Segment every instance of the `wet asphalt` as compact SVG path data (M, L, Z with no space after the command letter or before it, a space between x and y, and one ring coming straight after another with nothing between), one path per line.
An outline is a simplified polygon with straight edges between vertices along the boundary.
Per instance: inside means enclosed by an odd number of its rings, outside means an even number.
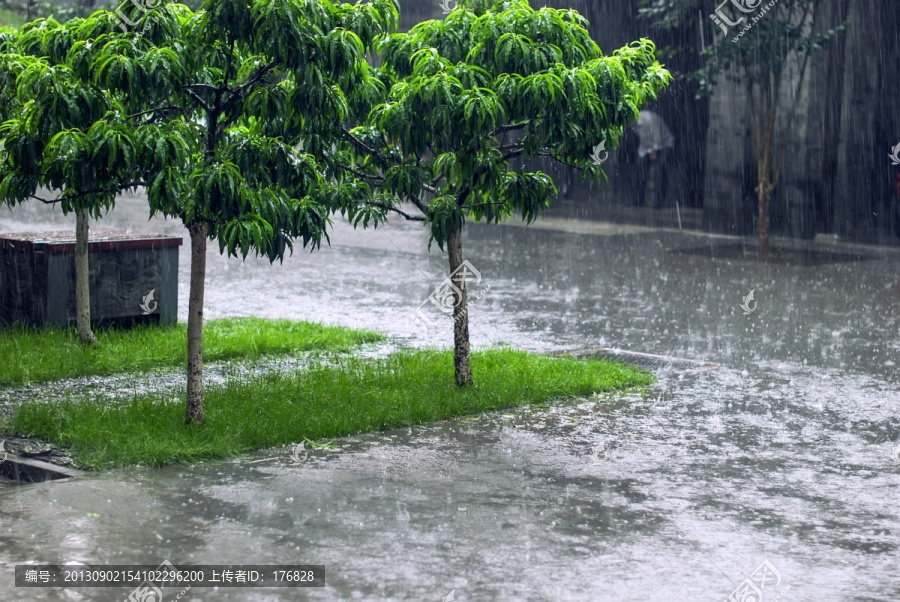
M130 468L37 485L0 485L0 596L4 600L126 600L130 588L15 588L12 567L27 563L157 564L325 564L325 587L304 589L166 588L165 601L396 600L723 601L763 565L763 601L900 600L900 450L900 375L900 281L897 250L832 243L790 242L781 261L765 266L733 256L741 238L552 218L530 226L468 226L463 251L482 279L470 292L472 339L476 347L505 344L544 353L610 347L719 364L702 370L677 362L652 363L659 382L647 391L591 398L336 440L334 449L316 449L300 462L289 447L261 451L238 460L154 469ZM224 258L210 245L206 315L305 319L383 331L397 347L451 343L450 324L427 299L447 274L446 258L428 242L421 224L396 220L376 231L360 232L336 222L330 246L311 254L299 249L282 264ZM46 207L0 208L0 232L65 228L71 221ZM184 235L181 224L147 219L141 198L124 199L100 225ZM189 247L181 247L179 316L186 316ZM755 294L749 315L739 306L751 289ZM50 386L62 392L84 384L74 381Z

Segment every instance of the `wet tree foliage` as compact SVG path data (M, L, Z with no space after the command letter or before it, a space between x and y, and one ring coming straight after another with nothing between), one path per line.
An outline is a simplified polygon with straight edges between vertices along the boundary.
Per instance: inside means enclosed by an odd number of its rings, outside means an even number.
M65 213L76 212L75 288L77 329L82 343L97 344L91 328L88 265L88 224L90 214L98 218L101 212L112 207L119 189L119 174L102 153L110 150L108 132L103 128L105 116L115 109L113 98L89 79L81 79L66 63L66 54L77 31L73 25L64 26L51 19L40 19L24 25L20 32L7 31L0 34L0 57L5 78L0 88L0 104L4 106L3 124L0 130L6 152L0 159L0 202L12 205L31 199L60 204Z
M0 157L0 200L11 205L34 198L46 201L57 201L65 212L87 209L96 216L113 205L116 194L120 191L118 165L119 142L106 117L119 109L116 98L89 78L83 80L66 62L67 53L78 34L76 21L63 26L52 19L40 19L27 24L18 32L8 30L0 33L0 116L3 122L0 131L4 152ZM58 192L56 196L39 195L40 189Z
M606 149L615 148L625 126L636 121L641 106L668 84L671 77L655 59L653 42L645 39L605 56L587 33L585 20L574 10L532 9L527 1L464 0L445 19L422 22L406 34L389 34L378 42L383 64L377 73L385 88L383 101L372 107L364 122L348 133L351 166L363 173L384 206L395 207L398 200L414 203L429 221L433 240L440 245L468 219L497 222L518 213L530 223L557 193L550 176L522 168L522 158L545 156L580 168L594 177L602 177L602 169L591 161L593 148L605 140Z
M419 23L407 34L388 34L377 42L383 64L377 72L384 95L348 134L342 148L343 168L358 175L370 188L372 206L427 222L434 243L453 246L465 220L495 223L517 215L530 224L558 193L550 175L526 167L525 158L545 157L579 168L597 181L603 178L602 168L591 157L597 147L616 148L625 127L638 119L640 108L671 82L671 75L656 61L654 44L646 38L605 56L589 36L585 19L574 10L533 9L526 0L464 0L444 19ZM465 297L457 298L457 327L461 321L466 327L455 335L457 352L468 345ZM422 216L410 216L399 203L406 201L417 207ZM464 385L472 379L461 374L457 365L457 382ZM451 273L456 268L451 247Z

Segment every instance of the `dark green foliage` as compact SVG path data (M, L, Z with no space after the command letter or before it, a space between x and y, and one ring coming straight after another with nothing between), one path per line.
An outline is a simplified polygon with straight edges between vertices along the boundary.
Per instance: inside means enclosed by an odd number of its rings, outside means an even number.
M0 136L5 152L0 158L0 201L12 205L33 198L50 202L58 199L38 197L39 188L55 191L65 213L84 207L96 215L103 209L111 206L120 188L124 165L133 165L134 158L126 131L108 117L120 109L114 97L88 79L81 78L65 61L73 45L87 31L83 19L72 20L63 25L52 19L42 19L24 25L17 34L4 35L0 42L0 115L3 119Z
M557 192L549 175L527 171L522 159L543 156L580 168L598 180L603 171L589 159L593 148L605 140L608 148L615 148L625 126L637 119L640 107L669 83L670 76L655 59L653 42L642 40L605 56L590 38L583 19L575 10L532 9L526 0L499 1L465 0L443 20L420 23L407 34L388 34L379 41L383 64L378 74L385 87L384 100L358 116L359 126L347 132L340 159L344 168L360 175L371 192L371 205L384 211L399 210L397 200L414 202L430 222L432 238L442 247L449 235L467 219L497 223L518 213L530 223Z
M61 24L48 18L24 25L17 34L5 30L0 36L0 97L5 124L0 134L9 157L0 174L0 198L12 204L35 196L41 186L60 191L64 211L86 206L96 214L112 205L118 191L146 185L151 212L209 224L209 235L229 254L261 253L273 260L283 258L295 237L314 248L322 241L330 212L359 204L360 194L353 182L322 159L349 113L349 104L368 102L383 91L363 58L374 39L396 25L396 4L386 0L355 6L308 0L246 3L227 0L209 0L197 14L180 4L161 4L147 13L125 1L118 13L137 25L123 33L121 18L106 10ZM291 150L301 138L306 144L305 154Z

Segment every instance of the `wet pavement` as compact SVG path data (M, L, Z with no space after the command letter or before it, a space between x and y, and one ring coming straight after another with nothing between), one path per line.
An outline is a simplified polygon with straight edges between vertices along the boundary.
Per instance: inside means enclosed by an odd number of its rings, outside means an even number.
M12 587L16 563L174 564L325 564L326 587L319 589L167 589L165 600L442 600L723 601L761 565L768 568L763 601L900 600L900 460L893 451L899 440L900 282L897 250L839 244L787 242L783 260L764 268L715 247L741 244L740 238L555 218L528 227L469 226L463 251L481 276L471 314L474 345L508 344L546 353L606 346L718 363L720 368L695 371L664 363L655 369L659 382L648 392L594 398L343 439L299 462L288 447L262 451L237 461L152 469L125 469L44 484L0 487L0 591L4 600L125 600L130 589L40 589ZM421 225L395 221L379 231L358 232L336 223L330 247L312 254L299 250L281 266L262 259L235 260L210 252L206 315L305 319L381 330L402 347L450 341L450 328L426 299L446 275L447 261L436 248L427 253L427 235ZM0 210L0 231L56 230L67 221L43 206ZM184 234L180 224L144 220L141 199L125 199L101 225ZM867 256L867 260L822 262L811 268L806 260L815 252ZM179 315L186 314L188 256L182 246ZM740 305L751 289L756 291L746 316Z

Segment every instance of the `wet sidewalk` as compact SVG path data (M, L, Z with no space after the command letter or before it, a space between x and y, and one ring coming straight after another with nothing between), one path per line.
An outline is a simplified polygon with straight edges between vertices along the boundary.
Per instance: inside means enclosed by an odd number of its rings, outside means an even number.
M898 480L900 468L891 455L899 439L900 282L897 250L804 242L780 262L761 268L734 251L744 240L685 231L549 219L532 227L470 226L464 235L464 252L482 277L471 319L475 346L506 343L543 353L607 347L713 362L721 367L696 372L665 362L655 368L660 382L644 395L574 400L543 409L521 410L336 441L334 450L316 450L299 463L288 448L266 450L237 461L152 469L117 470L68 481L0 488L0 592L9 600L125 600L129 589L14 589L12 566L18 563L175 564L325 564L327 587L301 590L192 588L180 600L440 600L453 590L455 600L723 600L766 560L770 567L763 600L900 600ZM379 231L358 232L336 223L331 246L311 255L300 249L282 265L222 258L211 244L207 285L207 317L250 315L313 320L381 330L403 347L450 339L450 327L428 312L438 331L416 325L416 311L448 272L444 255L426 250L427 234L420 224L395 221ZM0 231L56 229L66 221L41 206L0 211ZM140 199L126 200L101 225L184 235L181 225L146 221ZM188 257L180 257L180 314L186 315ZM756 292L749 316L739 306L751 289Z

